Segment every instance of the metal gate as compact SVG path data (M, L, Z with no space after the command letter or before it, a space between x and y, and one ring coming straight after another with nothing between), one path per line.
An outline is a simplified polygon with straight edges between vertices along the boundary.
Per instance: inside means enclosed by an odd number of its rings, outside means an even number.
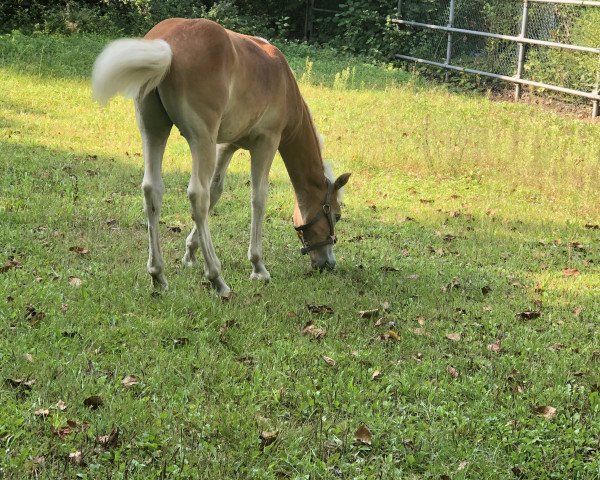
M408 55L395 55L401 59L436 66L449 70L475 74L515 83L515 99L519 100L521 96L522 85L527 85L590 99L593 103L592 118L599 117L600 89L600 38L594 39L595 46L576 45L557 41L532 38L528 35L530 24L530 8L532 4L572 5L582 7L596 7L600 9L600 1L572 0L498 0L502 2L510 2L522 1L522 10L518 35L509 35L487 32L473 29L456 27L456 10L457 0L450 0L448 19L447 25L443 25L419 22L402 18L402 0L398 0L398 18L391 21L399 25L407 25L414 28L445 32L447 36L445 62L435 61ZM527 50L529 46L539 46L565 50L573 52L584 52L597 56L596 79L591 91L586 91L561 85L536 81L523 78L527 59ZM514 76L501 74L453 64L453 46L454 36L458 34L499 40L519 45L514 66ZM418 2L418 0L404 0L405 5L411 1Z

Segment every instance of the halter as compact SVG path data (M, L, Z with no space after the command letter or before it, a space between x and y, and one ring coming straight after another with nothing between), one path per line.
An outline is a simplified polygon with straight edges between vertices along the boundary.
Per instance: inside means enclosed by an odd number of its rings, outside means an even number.
M303 246L301 250L301 254L304 255L320 247L327 245L332 245L336 243L337 239L334 232L334 228L335 222L341 218L341 215L333 214L331 210L330 200L334 187L332 183L329 179L326 179L327 185L327 192L322 206L318 213L307 223L298 227L294 227ZM319 221L323 217L325 217L329 225L329 237L325 240L311 245L304 237L305 230L307 230Z

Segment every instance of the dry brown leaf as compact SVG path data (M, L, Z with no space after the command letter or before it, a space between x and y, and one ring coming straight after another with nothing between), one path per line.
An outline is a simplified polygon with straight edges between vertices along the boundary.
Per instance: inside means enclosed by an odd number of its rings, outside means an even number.
M5 381L7 385L15 389L18 389L31 390L32 386L37 382L33 379L28 380L19 378L13 379L14 378L9 378L5 380Z
M74 287L78 287L81 286L82 282L83 281L79 278L74 276L69 276L68 281L70 285Z
M382 317L380 318L374 322L374 326L377 327L378 327L384 324L385 323L385 319L386 318Z
M263 431L260 433L261 447L264 447L263 448L270 445L276 441L278 437L279 432L277 431Z
M65 438L73 432L72 428L68 426L64 426L66 427L51 427L51 429L52 433L64 439Z
M469 462L467 461L462 461L458 466L457 471L461 471L465 469L468 466Z
M447 368L447 372L451 375L450 376L454 378L458 378L459 374L457 369L456 368L452 366L448 366Z
M577 307L573 310L573 314L575 317L579 317L583 310L583 308L581 307Z
M424 326L426 322L426 321L425 317L421 316L418 316L416 319L418 324L421 326Z
M81 246L73 246L69 248L69 251L82 255L85 255L89 253L89 250Z
M311 322L310 323L306 325L302 331L303 334L306 335L310 336L317 340L322 338L326 335L326 330L318 327Z
M103 447L107 449L114 447L117 445L119 434L119 428L113 427L110 433L107 435L98 436L96 439L99 444Z
M488 345L487 344L487 349L492 352L497 353L501 352L502 349L500 340L497 340L497 341Z
M55 406L58 410L63 411L67 408L65 403L63 400L59 400Z
M539 416L542 416L547 419L550 419L556 416L557 412L556 408L555 408L551 406L539 406L534 408L534 413Z
M34 412L34 414L35 416L40 417L47 417L49 414L50 413L48 409L39 409Z
M461 333L450 333L445 335L445 338L452 341L460 341L462 337Z
M78 450L69 454L68 459L71 464L77 465L81 465L83 460L82 452Z
M386 334L382 335L382 339L387 340L391 339L395 341L400 341L400 337L397 332L393 330L389 330Z
M580 271L578 269L574 268L565 268L562 272L564 277L575 277L580 275Z
M372 443L372 434L368 427L367 426L363 424L356 430L355 435L356 442L366 445L371 445Z
M379 309L373 309L369 310L358 311L360 317L363 318L372 318L378 314L379 313Z
M10 259L5 262L4 266L0 267L0 273L4 273L11 269L17 268L21 268L22 264L18 261L13 259Z
M32 304L28 304L25 309L25 318L31 325L35 326L45 318L45 313L37 310Z
M135 376L131 375L127 375L129 376L124 377L121 383L127 388L131 387L135 385L139 384L139 378Z
M381 371L377 370L376 370L372 373L371 378L373 380L378 380L382 378L383 374Z
M306 306L310 313L317 314L333 314L334 312L333 308L327 305L307 304Z
M330 357L326 356L322 356L323 360L329 365L331 366L335 366L336 365L336 361Z
M83 403L84 405L85 406L93 410L97 409L104 404L103 398L97 395L93 395L85 399Z
M524 311L517 314L517 318L521 319L522 320L530 320L539 318L541 316L541 312L539 311Z

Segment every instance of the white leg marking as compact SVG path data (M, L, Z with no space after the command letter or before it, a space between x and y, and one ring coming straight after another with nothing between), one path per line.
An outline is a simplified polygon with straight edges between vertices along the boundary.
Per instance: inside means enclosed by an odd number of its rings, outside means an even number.
M263 223L268 192L268 177L272 162L280 140L265 139L259 143L251 150L251 156L252 198L251 196L252 216L250 238L250 243L248 253L248 258L252 264L253 268L251 275L252 280L270 281L270 275L263 262L262 237Z

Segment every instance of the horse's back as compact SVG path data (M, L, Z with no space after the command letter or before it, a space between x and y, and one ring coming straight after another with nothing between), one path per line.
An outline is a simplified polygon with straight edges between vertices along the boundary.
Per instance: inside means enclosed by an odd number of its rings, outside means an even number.
M229 31L216 23L205 19L169 19L158 24L144 37L150 39L163 39L171 46L173 57L170 69L159 88L161 98L169 115L180 129L190 123L190 117L199 116L211 123L218 123L220 142L233 141L252 132L262 121L268 128L277 130L280 124L285 123L287 93L293 77L285 59L278 49L265 40Z

